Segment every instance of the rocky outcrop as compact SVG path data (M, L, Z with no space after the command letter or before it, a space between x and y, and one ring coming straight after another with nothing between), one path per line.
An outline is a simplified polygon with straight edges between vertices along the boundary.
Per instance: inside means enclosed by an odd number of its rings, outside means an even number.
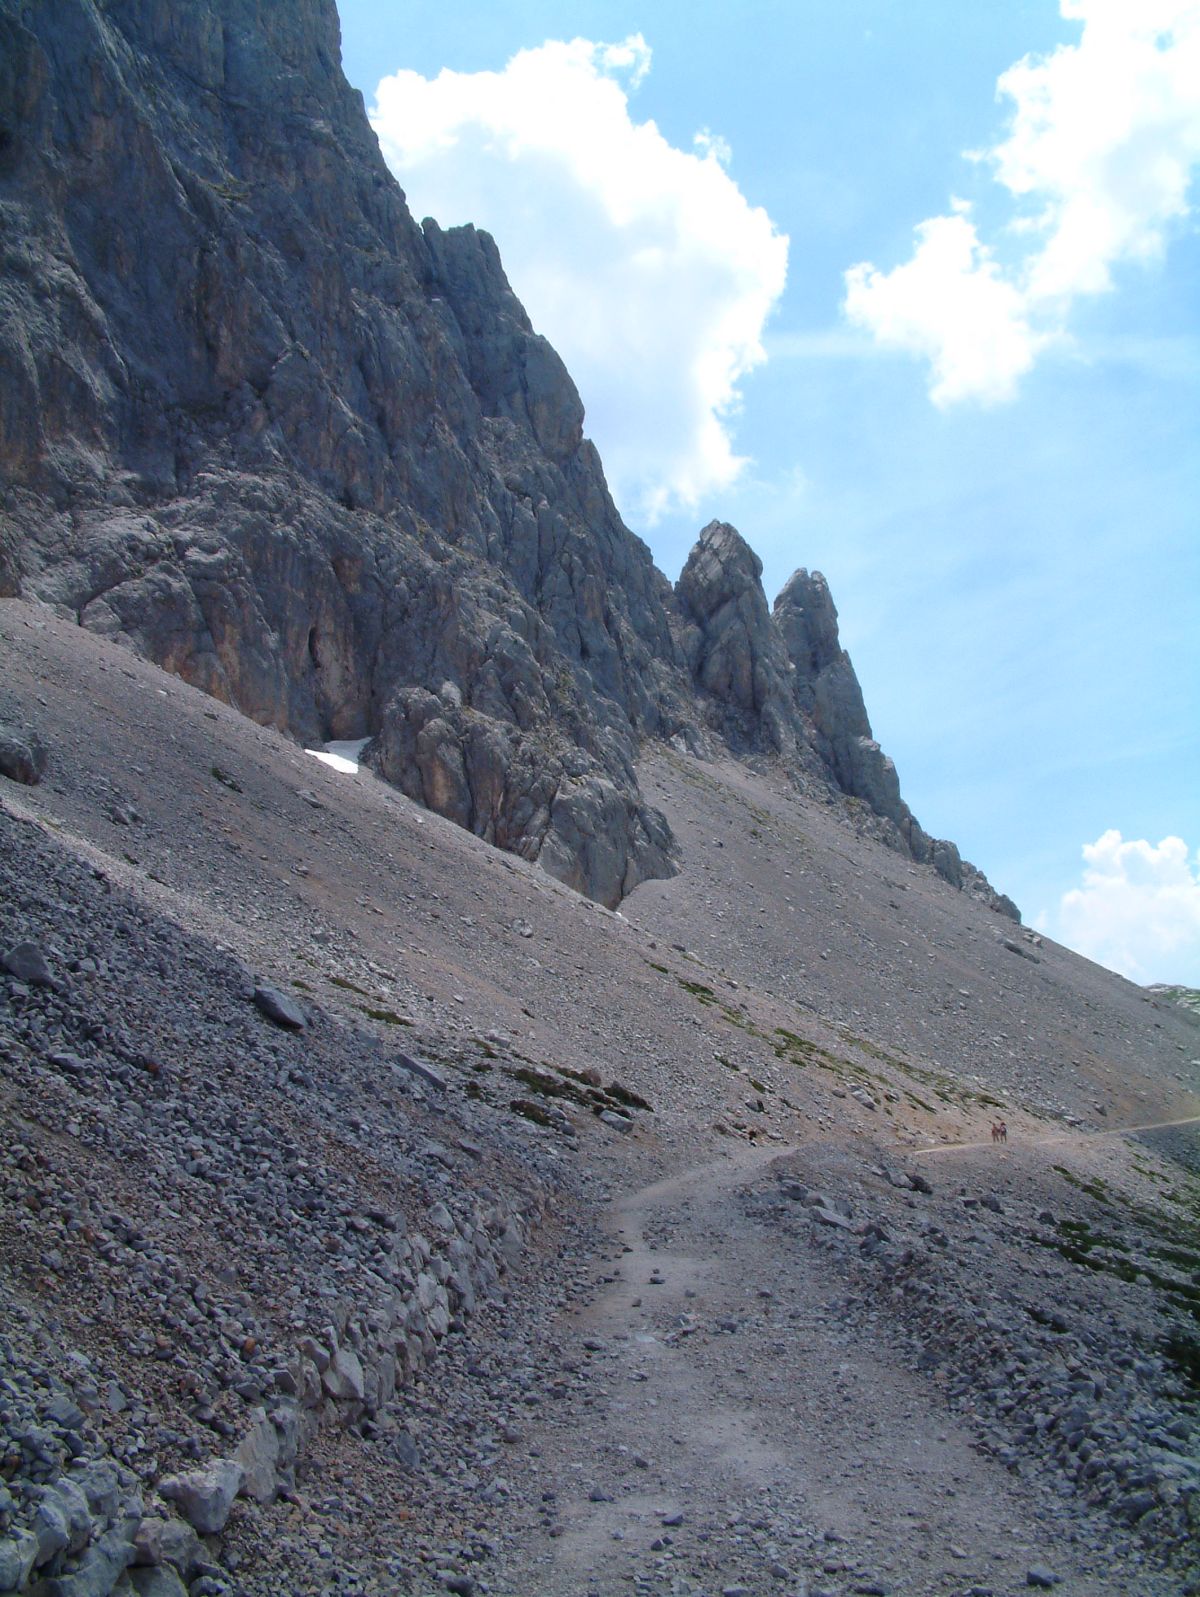
M896 767L873 737L860 685L849 656L840 644L836 609L823 575L800 569L789 579L769 611L761 581L762 563L732 526L714 521L703 530L676 585L683 653L707 725L738 751L777 754L800 781L816 778L866 806L884 840L919 862L928 862L952 887L970 891L1001 913L1019 920L1015 905L994 890L978 870L962 860L954 843L928 837L902 799Z
M684 626L684 653L696 687L709 708L708 720L730 741L743 747L764 747L781 754L796 751L790 703L788 662L777 630L773 625L761 582L762 562L730 524L714 521L704 528L676 584L676 596Z
M902 798L895 768L873 737L861 689L848 653L840 646L837 612L823 575L800 569L789 579L774 603L774 619L793 669L793 698L819 754L845 793L862 799L875 814L895 824L916 858L928 857L927 845Z
M45 751L36 733L16 729L0 723L0 775L11 781L30 786L38 785L46 769L46 756Z
M341 67L334 0L305 0L266 10L252 0L209 0L181 11L168 0L64 0L50 8L0 0L0 592L36 595L261 721L309 741L371 737L374 767L412 797L611 906L645 877L672 873L677 855L666 824L641 795L633 770L642 739L717 736L739 753L765 753L864 802L918 859L930 853L875 742L822 580L797 574L770 616L756 556L728 524L706 527L674 591L614 509L571 376L516 300L488 234L413 220Z
M4 139L0 175L6 254L0 291L3 509L0 585L46 598L260 720L308 739L381 734L379 768L428 803L521 851L608 903L640 877L672 869L665 823L649 812L631 776L637 737L680 722L663 578L612 507L575 388L553 349L531 329L486 234L415 226L340 67L332 0L308 0L266 16L248 0L217 0L180 20L165 0L98 8L70 0L52 10L0 4ZM416 758L411 695L451 684L463 711L437 728L440 762ZM609 828L601 847L574 854L566 841L580 825L571 782L587 786L590 815ZM489 791L466 804L450 769L477 770L486 747Z
M789 579L775 601L773 619L792 667L792 697L805 735L842 792L863 802L881 824L885 839L919 862L929 862L941 877L956 889L968 891L1008 918L1019 920L1019 912L1009 898L996 893L982 873L963 859L954 843L928 836L902 798L896 768L872 734L861 688L848 653L841 647L836 609L823 575L800 569Z
M368 752L373 767L412 798L498 846L536 860L554 876L612 908L646 877L673 874L675 845L665 819L638 800L633 766L623 763L622 739L614 737L606 761L589 753L583 739L574 747L554 730L549 714L536 717L524 728L467 706L454 683L447 681L438 695L419 688L402 688L388 707L380 733Z

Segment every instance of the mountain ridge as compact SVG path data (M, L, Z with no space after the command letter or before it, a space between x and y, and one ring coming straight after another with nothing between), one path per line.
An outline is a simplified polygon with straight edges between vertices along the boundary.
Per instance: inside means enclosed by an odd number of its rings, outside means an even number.
M853 668L836 639L836 611L818 578L796 575L769 611L756 556L724 522L706 527L674 590L613 506L570 374L515 299L488 234L414 222L338 61L338 26L332 0L306 0L283 15L240 0L222 0L179 19L165 0L34 9L6 0L0 197L8 242L2 279L0 590L43 598L261 721L309 741L370 736L375 767L409 796L612 906L642 880L678 868L670 829L639 792L634 761L646 738L779 759L796 779L860 802L856 821L1014 919L1016 908L913 818L870 728Z

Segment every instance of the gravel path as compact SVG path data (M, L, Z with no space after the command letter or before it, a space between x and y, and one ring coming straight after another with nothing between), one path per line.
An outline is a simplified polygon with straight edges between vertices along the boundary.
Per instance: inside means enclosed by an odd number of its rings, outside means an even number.
M1108 1578L1099 1555L1063 1512L978 1451L971 1427L931 1400L927 1381L908 1367L886 1338L867 1338L839 1316L839 1281L810 1253L780 1252L778 1236L747 1215L743 1189L781 1155L757 1148L649 1185L613 1205L613 1250L590 1303L575 1313L564 1336L587 1360L590 1378L582 1402L563 1405L537 1434L541 1513L493 1589L558 1597L629 1592L931 1593L1016 1591L1027 1587L1030 1571L1054 1573L1062 1592L1094 1597L1129 1592L1128 1574ZM1141 1573L1138 1592L1172 1589Z
M1186 1117L1126 1126L1114 1127L1086 1133L1073 1132L1050 1136L1038 1136L1028 1139L1030 1146L1041 1148L1070 1145L1081 1146L1090 1141L1103 1138L1118 1138L1146 1133L1200 1125L1200 1114ZM994 1146L989 1139L956 1143L933 1144L911 1150L912 1156L953 1154L968 1151L984 1150Z

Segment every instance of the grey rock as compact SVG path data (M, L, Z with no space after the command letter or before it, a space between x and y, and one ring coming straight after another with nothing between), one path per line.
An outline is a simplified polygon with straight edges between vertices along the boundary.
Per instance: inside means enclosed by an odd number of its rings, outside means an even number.
M24 93L10 230L48 270L13 278L0 347L6 417L0 465L22 508L0 541L0 592L25 591L74 608L85 627L131 646L250 715L308 739L379 734L376 767L433 807L536 859L549 831L561 837L551 865L560 870L567 829L550 814L562 780L577 780L579 762L621 794L608 841L619 866L601 878L579 863L583 888L607 899L670 862L651 841L667 829L640 796L631 766L639 735L683 720L664 579L614 510L571 378L511 293L492 239L472 228L416 227L339 65L336 10L323 0L283 19L235 4L219 26L164 27L154 6L110 15L68 0L5 37L5 55ZM405 730L409 690L446 687L443 728L422 712ZM134 89L121 65L133 50L148 76ZM111 137L96 138L90 108L100 98ZM227 100L235 127L211 116L214 92Z
M267 1504L274 1501L278 1487L278 1471L281 1449L279 1432L261 1407L253 1413L251 1425L234 1452L234 1462L243 1468L244 1476L240 1489L241 1494L261 1504Z
M16 945L0 958L0 963L7 972L16 979L34 986L57 988L61 985L54 975L43 951L38 945L29 940Z
M1044 1565L1035 1565L1028 1570L1026 1576L1026 1585L1033 1588L1044 1589L1050 1589L1061 1582L1062 1578Z
M85 1423L85 1416L76 1403L65 1393L58 1393L45 1404L43 1411L44 1417L67 1429L75 1429Z
M785 648L772 620L761 585L762 563L730 524L713 521L703 529L676 584L676 596L687 631L686 656L697 686L714 707L716 726L748 747L763 745L779 753L791 745L787 708L790 676Z
M176 1503L186 1519L202 1535L218 1534L223 1529L244 1477L243 1466L229 1459L217 1459L203 1469L164 1479L158 1483L158 1492L165 1500Z
M329 1365L322 1375L322 1382L328 1394L336 1400L362 1402L365 1394L365 1387L363 1366L357 1354L349 1348L338 1348Z
M85 1546L91 1536L92 1524L89 1501L78 1483L65 1477L54 1482L44 1502L53 1502L63 1514L67 1529L68 1541L67 1551L72 1554L77 1553Z
M401 1069L440 1091L444 1091L447 1085L445 1077L434 1067L403 1052L396 1052L391 1055L392 1062Z
M261 1012L282 1028L299 1031L307 1028L308 1020L299 1004L288 995L271 986L259 984L254 991L254 1002Z
M30 1531L19 1528L0 1539L0 1591L7 1592L16 1590L22 1587L32 1571L38 1558L39 1546L37 1537Z
M71 1540L66 1510L52 1497L46 1497L35 1509L31 1527L37 1543L36 1561L39 1566L47 1563L59 1553L66 1551Z
M1038 956L1022 943L1014 939L1005 937L1001 939L1002 946L1007 950L1035 963L1040 963Z
M201 1554L201 1544L195 1528L179 1517L150 1516L141 1521L134 1536L135 1562L140 1565L156 1566L169 1564L186 1576L190 1573Z
M831 1208L826 1207L822 1204L809 1206L813 1218L822 1224L849 1232L856 1232L860 1228L853 1220Z
M21 784L32 786L40 782L46 770L46 753L36 734L19 732L13 728L0 724L0 776Z
M145 1567L132 1569L129 1574L130 1583L137 1597L188 1597L188 1589L174 1569L168 1566L156 1567Z
M103 1518L110 1518L115 1514L120 1495L120 1485L115 1466L110 1463L101 1461L88 1464L75 1477L75 1482L82 1491L93 1514Z
M862 693L850 657L840 645L837 612L823 575L802 569L792 575L774 602L773 621L792 669L791 697L800 722L797 735L804 737L843 793L863 800L878 817L892 824L884 839L921 862L928 860L942 877L959 890L968 888L1003 914L1020 919L1013 902L996 894L980 871L962 860L953 843L928 838L902 799L896 768L873 737Z
M36 1597L108 1597L133 1558L132 1529L137 1520L135 1516L115 1525L90 1545L75 1569L43 1580L35 1587Z

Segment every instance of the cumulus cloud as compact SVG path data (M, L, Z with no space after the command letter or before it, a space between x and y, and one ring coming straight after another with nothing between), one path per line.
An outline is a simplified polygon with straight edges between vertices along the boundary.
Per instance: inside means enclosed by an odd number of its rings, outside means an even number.
M1166 837L1156 846L1145 840L1124 841L1119 830L1108 830L1094 843L1084 845L1082 885L1063 894L1058 913L1058 933L1064 942L1090 958L1139 982L1169 981L1200 987L1200 857L1190 863L1187 845L1178 837Z
M1184 0L1060 0L1063 18L1083 23L1081 39L1040 58L1026 57L1001 75L996 92L1012 104L1007 135L995 147L969 156L989 166L1010 200L1010 222L993 246L982 245L964 208L919 224L913 259L887 273L866 262L849 269L845 313L884 344L921 355L932 363L931 397L942 406L968 397L986 402L1008 399L1042 348L1064 329L1075 300L1112 290L1114 267L1160 257L1178 223L1189 214L1188 191L1200 157L1200 2ZM992 252L1003 247L1003 266Z
M731 441L741 379L764 358L762 329L784 286L788 244L763 209L751 206L729 173L729 146L709 129L699 130L689 151L672 146L652 121L636 121L628 99L650 69L651 53L640 34L615 44L552 41L516 54L501 71L460 73L444 70L432 79L404 70L380 81L371 117L385 156L418 213L432 214L445 225L473 221L496 235L510 280L535 324L559 350L577 382L614 491L622 504L652 520L674 504L692 506L704 492L730 484L745 464Z
M851 321L870 330L879 343L927 358L932 368L931 399L941 407L968 397L998 400L1012 398L1019 378L1029 370L1045 336L1032 329L1024 296L1002 274L964 208L954 214L924 221L917 229L918 244L911 260L886 274L865 263L846 273L845 312Z

